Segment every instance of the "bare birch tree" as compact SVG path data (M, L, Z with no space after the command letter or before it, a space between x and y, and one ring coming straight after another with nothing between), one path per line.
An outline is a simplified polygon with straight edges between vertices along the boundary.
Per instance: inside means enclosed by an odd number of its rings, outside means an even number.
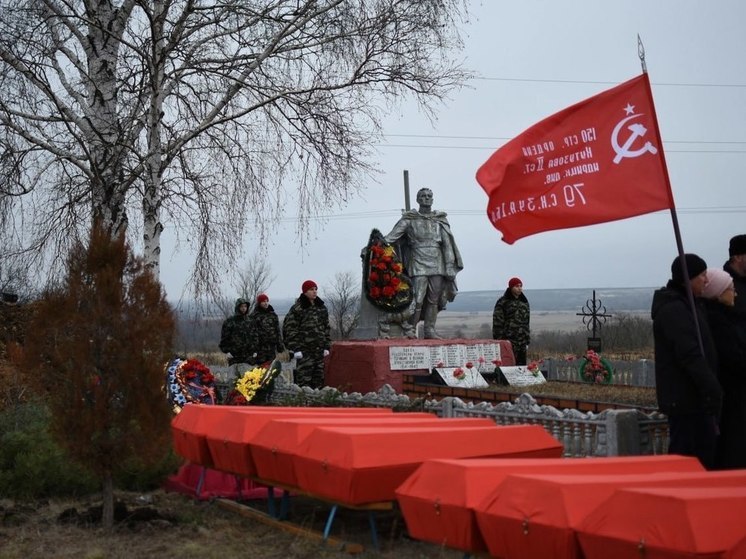
M196 255L190 278L195 294L214 293L228 269L234 269L246 235L262 240L287 207L297 207L300 239L311 218L331 206L343 206L376 169L372 144L380 139L380 120L401 99L412 96L431 118L438 103L469 77L454 58L462 46L457 26L467 18L467 0L230 0L218 3L199 0L0 0L0 247L16 246L38 261L47 254L55 265L68 246L85 238L93 217L99 217L112 234L125 230L133 242L139 234L144 259L158 278L162 230L167 225L176 229L178 242L191 247Z
M328 307L332 337L336 339L349 339L360 318L360 280L355 278L350 271L336 273L325 298Z

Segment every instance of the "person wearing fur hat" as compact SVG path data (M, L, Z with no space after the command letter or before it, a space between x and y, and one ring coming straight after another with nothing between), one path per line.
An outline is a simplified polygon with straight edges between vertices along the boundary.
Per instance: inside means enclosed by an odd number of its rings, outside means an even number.
M250 316L257 337L256 354L257 352L256 363L263 364L273 361L276 357L277 353L284 351L280 326L279 319L273 307L269 302L269 296L263 293L257 296L256 304Z
M741 234L731 238L729 244L729 260L724 264L723 269L733 278L736 295L734 306L738 319L739 324L742 331L746 331L746 234Z
M514 277L509 280L507 288L502 296L496 302L493 313L493 324L492 331L493 339L508 339L511 343L516 365L525 365L527 361L527 348L530 342L530 305L523 292L523 283L519 278Z
M306 280L302 285L301 294L288 312L284 319L282 332L285 345L297 362L294 375L295 383L301 386L308 386L312 388L322 388L324 384L324 358L328 356L331 345L330 326L328 311L323 301L317 296L318 286L313 280Z
M715 452L723 393L716 375L718 369L717 354L701 300L707 280L707 266L705 261L695 254L684 254L685 274L681 256L676 257L671 265L671 277L666 286L654 292L651 310L653 325L655 364L656 392L659 410L667 415L669 426L669 453L696 456L706 468L711 469L715 464ZM690 304L686 286L689 282L691 290L695 298L694 310Z
M723 389L723 405L720 420L720 435L716 446L715 465L716 469L735 469L746 468L746 337L738 326L734 306L736 293L733 279L725 270L711 268L706 271L708 280L703 291L703 295L708 321L718 355L718 378Z

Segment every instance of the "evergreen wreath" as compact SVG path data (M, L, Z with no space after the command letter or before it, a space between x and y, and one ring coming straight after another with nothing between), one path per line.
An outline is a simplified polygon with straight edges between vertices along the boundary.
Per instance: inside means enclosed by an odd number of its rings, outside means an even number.
M610 363L599 355L593 350L588 350L582 359L579 368L579 375L582 381L590 383L609 384L612 382L613 374L613 368Z

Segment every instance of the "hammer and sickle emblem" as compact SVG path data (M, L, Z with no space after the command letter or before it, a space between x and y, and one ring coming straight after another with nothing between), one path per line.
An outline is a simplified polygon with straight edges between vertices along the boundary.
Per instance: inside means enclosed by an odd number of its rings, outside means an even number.
M613 161L617 165L624 157L637 157L646 153L656 154L658 150L651 142L645 142L643 146L636 150L631 150L632 146L638 137L644 137L648 130L641 123L634 123L626 128L631 132L622 146L620 146L618 136L623 126L629 121L643 115L639 114L629 116L620 121L615 127L612 134L611 143L616 155Z

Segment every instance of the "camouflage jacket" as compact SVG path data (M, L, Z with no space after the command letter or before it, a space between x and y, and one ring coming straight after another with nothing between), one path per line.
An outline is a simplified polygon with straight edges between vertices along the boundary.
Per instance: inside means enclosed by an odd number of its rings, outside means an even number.
M257 339L256 351L258 363L263 363L274 360L277 352L284 351L278 316L270 304L266 309L257 305L251 314L251 320L253 323Z
M302 351L305 357L311 357L320 358L324 349L330 349L331 345L330 327L328 311L323 301L318 297L312 302L302 293L285 316L283 323L283 338L287 349L293 352Z
M226 353L230 353L233 357L229 359L229 363L253 363L253 354L257 352L257 338L253 323L250 319L248 312L244 314L239 313L239 306L248 302L242 299L237 299L235 306L235 314L224 321L221 330L221 337L219 345L220 350Z
M509 340L514 346L523 348L530 344L530 308L528 300L523 293L518 297L513 297L509 287L497 301L494 308L492 334L494 339L502 339Z

